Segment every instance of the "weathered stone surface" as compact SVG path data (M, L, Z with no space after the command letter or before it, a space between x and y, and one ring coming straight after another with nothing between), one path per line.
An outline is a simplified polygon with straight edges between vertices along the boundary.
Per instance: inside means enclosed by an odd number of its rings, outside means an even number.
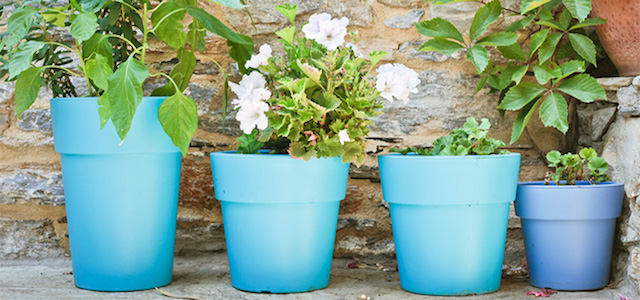
M27 131L38 131L47 134L51 134L52 132L51 114L50 110L38 109L29 109L24 112L21 116L16 125L21 129Z
M357 212L365 200L365 196L361 189L360 189L358 185L348 184L347 189L346 198L341 202L340 207L340 212L343 214L348 214Z
M365 218L342 217L338 217L337 230L348 228L352 228L359 231L363 231L367 229L375 226L376 220Z
M380 3L391 7L407 7L415 3L419 3L421 1L419 0L378 0L376 1Z
M397 51L406 55L410 58L419 59L426 61L441 62L448 60L451 56L446 55L436 51L417 51L424 42L422 41L409 41L400 45Z
M606 102L595 102L597 103L579 104L578 106L577 113L578 117L579 143L582 146L591 146L601 141L604 135L615 118L617 111L615 104Z
M416 24L424 14L424 10L420 9L416 9L409 12L403 15L398 16L384 21L384 23L387 27L392 28L408 29L413 27L415 22Z
M638 77L633 78L632 83L634 86L639 87L640 87L640 76L636 76Z
M380 255L391 256L395 255L395 246L392 239L369 238L353 236L346 236L335 243L334 255L338 257L343 257L363 255Z
M56 235L51 220L13 220L1 218L0 221L0 258L5 259L31 258L52 257L64 255L64 251L59 244L59 239Z
M215 223L201 226L179 220L176 235L175 253L182 255L197 252L208 252L225 250L226 246L224 236L224 231L223 224Z
M628 269L627 273L629 276L634 282L636 286L640 286L640 247L632 247L631 252L630 250Z
M0 203L12 204L19 203L30 203L42 205L64 205L64 195L62 183L62 175L60 171L56 170L49 170L36 167L28 167L21 169L7 168L0 168Z
M622 87L626 87L631 85L634 78L630 77L607 77L603 78L599 78L597 79L598 83L602 86L605 91L616 91Z
M4 82L0 83L0 105L6 103L13 98L13 96L15 88L15 82Z
M8 126L9 124L9 119L8 114L4 114L0 113L0 136Z
M468 35L468 30L477 9L482 6L478 3L472 2L461 2L457 3L442 5L430 5L428 15L429 19L437 18L439 17L451 22L463 35Z
M624 88L620 88L617 93L617 100L619 104L618 109L618 113L623 116L640 116L640 95L639 88L632 85Z
M221 206L214 196L213 182L209 157L199 157L194 158L190 156L183 160L180 187L180 206L184 207L200 209L210 209L215 208L217 209Z
M216 94L216 90L214 87L202 82L191 82L185 91L185 94L191 97L196 102L198 109L198 113L209 113L212 99Z

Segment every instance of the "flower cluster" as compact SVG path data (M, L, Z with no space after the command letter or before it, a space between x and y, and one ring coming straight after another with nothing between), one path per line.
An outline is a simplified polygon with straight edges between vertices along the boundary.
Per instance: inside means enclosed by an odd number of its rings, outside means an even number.
M374 82L368 76L386 53L373 51L366 59L359 54L355 45L346 43L348 18L332 18L328 13L313 14L301 30L304 35L299 34L295 24L278 32L286 53L285 57L272 56L272 48L266 44L246 62L245 67L254 70L248 75L244 75L239 84L230 83L230 88L238 97L231 102L238 111L236 117L244 134L241 138L239 153L253 153L261 148L266 148L275 153L288 153L294 158L333 157L340 156L344 162L362 163L364 159L365 138L369 132L369 125L373 125L371 118L381 114L382 98L391 101L397 99L407 102L411 93L416 93L419 80L416 72L400 64L384 64L376 70L378 74ZM277 7L293 24L297 8L286 5Z

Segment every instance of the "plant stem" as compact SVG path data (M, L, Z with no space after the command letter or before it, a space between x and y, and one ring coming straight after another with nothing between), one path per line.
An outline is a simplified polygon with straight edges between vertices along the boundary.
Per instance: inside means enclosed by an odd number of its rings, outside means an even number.
M144 63L145 61L146 50L148 47L148 38L149 30L146 23L148 19L148 6L147 2L143 2L143 13L142 18L145 23L143 27L143 42L141 54L141 62Z
M113 2L116 2L121 4L133 10L138 14L139 14L140 16L141 12L133 6L129 4L122 0L113 0ZM146 6L146 3L145 4Z
M43 66L43 69L53 68L58 69L60 69L64 71L73 76L78 77L82 77L82 75L74 72L67 68L61 66L55 65L45 65L47 66Z
M126 42L127 43L134 49L136 48L134 44L131 41L124 37L119 35L111 34L109 34L105 36L117 38Z
M84 57L83 58L82 48L76 39L76 49L80 59L83 71L84 78L85 78L88 89L90 95L93 95L93 91L91 83L87 75L86 70L86 65Z
M172 84L173 85L176 92L177 93L179 93L180 89L171 76L168 75L164 73L154 73L156 74L151 74L148 76L153 77L162 76L168 79Z

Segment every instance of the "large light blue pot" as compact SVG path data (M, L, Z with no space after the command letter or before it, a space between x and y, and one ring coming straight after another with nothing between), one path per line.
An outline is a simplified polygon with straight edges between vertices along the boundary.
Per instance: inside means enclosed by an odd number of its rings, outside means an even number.
M72 263L75 284L80 288L102 291L126 291L148 289L170 284L172 272L181 161L180 153L163 130L158 120L158 108L164 98L145 98L139 105L128 135L122 144L111 121L100 131L97 98L53 98L51 104L55 148L61 159Z
M426 156L390 154L378 157L384 199L389 202L401 287L407 291L420 294L437 295L460 295L488 293L498 289L500 284L510 202L515 200L520 161L520 154L477 156Z
M528 182L519 184L515 205L517 214L521 219L531 285L539 287L563 290L590 290L602 288L609 283L611 261L616 224L616 219L621 213L624 191L623 183L606 182L598 185L591 185L585 181L571 186L544 185L544 182Z
M340 200L345 198L348 178L349 164L343 164L339 158L312 159L307 161L293 159L286 155L256 154L247 155L230 152L211 153L211 158L215 195L221 203L232 285L237 289L254 292L284 293L305 292L327 287L329 280Z

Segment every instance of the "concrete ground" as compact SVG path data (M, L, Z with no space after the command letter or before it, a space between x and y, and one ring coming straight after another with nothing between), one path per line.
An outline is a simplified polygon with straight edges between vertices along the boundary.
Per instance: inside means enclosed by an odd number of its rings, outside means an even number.
M231 287L226 252L190 257L177 257L175 260L173 282L169 285L161 288L165 292L191 299L336 299L359 300L362 294L373 300L382 299L456 299L461 298L470 300L491 299L533 299L535 296L528 296L526 291L539 290L529 285L524 277L505 278L499 291L490 294L464 297L437 297L412 294L401 290L398 274L395 270L395 260L359 262L359 268L348 268L349 263L353 267L354 260L334 259L330 283L328 288L312 292L296 294L261 294L242 292ZM35 260L10 260L0 261L0 300L13 299L162 299L172 299L155 290L117 293L93 292L76 288L73 283L71 262L69 258ZM614 289L606 288L601 290L588 292L559 292L546 299L620 299L619 294L624 294L624 286Z

